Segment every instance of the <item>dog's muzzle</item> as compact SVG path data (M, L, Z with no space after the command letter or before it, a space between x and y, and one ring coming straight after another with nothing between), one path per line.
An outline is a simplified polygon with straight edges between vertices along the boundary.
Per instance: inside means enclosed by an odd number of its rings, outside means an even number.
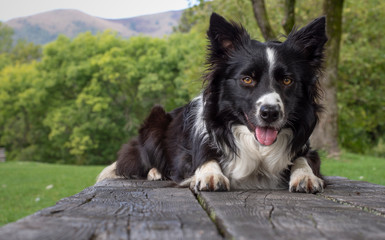
M282 114L281 113L279 105L264 105L260 107L259 116L263 121L269 124L274 122L278 120Z

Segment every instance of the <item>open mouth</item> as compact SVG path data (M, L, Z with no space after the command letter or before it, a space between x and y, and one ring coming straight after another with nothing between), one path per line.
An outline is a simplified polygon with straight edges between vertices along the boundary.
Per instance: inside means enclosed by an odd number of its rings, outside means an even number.
M275 129L270 127L258 127L258 125L255 129L255 135L256 137L258 142L263 145L267 146L271 145L276 141L278 133L278 130Z
M248 125L250 129L254 129L256 140L261 144L265 146L269 146L273 144L276 140L279 132L280 131L275 128L271 127L266 127L256 126L250 122L248 117L247 114L244 114L246 118Z

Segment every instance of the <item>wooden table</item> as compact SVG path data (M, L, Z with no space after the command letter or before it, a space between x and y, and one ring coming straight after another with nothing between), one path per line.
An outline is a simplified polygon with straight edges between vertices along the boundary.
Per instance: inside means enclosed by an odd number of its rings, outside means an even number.
M8 240L19 239L156 239L312 239L385 239L385 186L350 180L339 177L328 177L329 186L323 193L314 195L293 193L286 191L264 191L258 190L219 192L203 192L196 196L188 188L177 188L172 182L164 181L155 182L131 180L108 180L94 185L73 196L61 200L54 206L42 210L32 215L0 228L0 239Z

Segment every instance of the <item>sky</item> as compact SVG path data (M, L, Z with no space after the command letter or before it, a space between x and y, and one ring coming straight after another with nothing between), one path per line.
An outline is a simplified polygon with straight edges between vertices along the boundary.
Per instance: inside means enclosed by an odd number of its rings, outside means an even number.
M119 18L125 18L174 10L184 9L196 1L192 0L0 0L0 21L4 22L14 18L28 16L56 9L76 9L93 16L110 19Z

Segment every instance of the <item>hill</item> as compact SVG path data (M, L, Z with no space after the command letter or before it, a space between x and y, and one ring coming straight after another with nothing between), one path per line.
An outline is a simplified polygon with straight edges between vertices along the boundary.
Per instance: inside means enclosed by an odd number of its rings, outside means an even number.
M121 36L125 38L141 34L156 37L161 37L172 32L173 27L177 25L183 11L174 11L123 19L105 19L92 16L77 10L60 9L46 12L26 17L18 18L7 21L5 24L13 28L15 32L14 36L14 40L25 39L36 44L44 44L56 39L58 35L63 34L71 38L82 32L90 31L94 34L98 32L102 32L108 29L115 31Z

